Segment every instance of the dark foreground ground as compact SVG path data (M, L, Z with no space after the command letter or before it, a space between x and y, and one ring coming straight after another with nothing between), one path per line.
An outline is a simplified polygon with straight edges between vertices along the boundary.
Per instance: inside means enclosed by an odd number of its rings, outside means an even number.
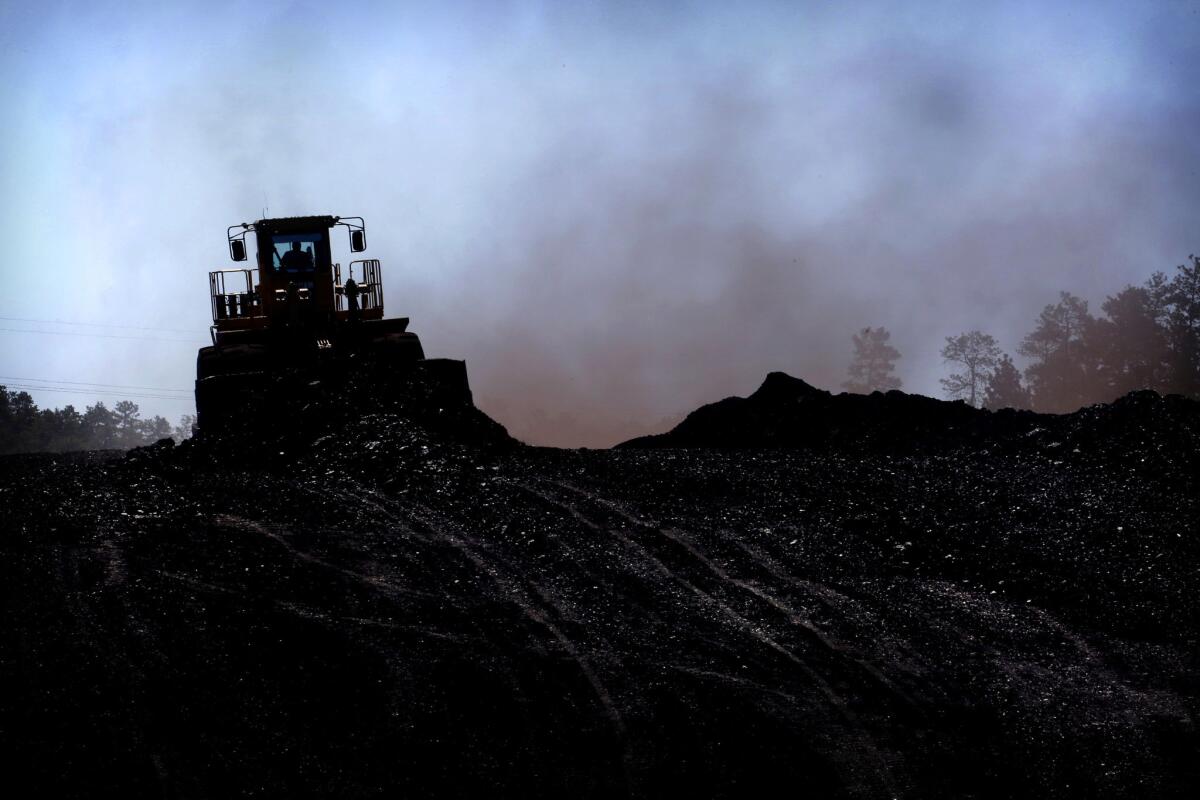
M1163 412L1159 398L1144 396L1116 417L1100 412L999 443L845 454L833 449L555 451L513 447L494 434L449 439L401 416L366 416L339 430L268 447L221 441L114 454L0 458L0 749L6 785L36 787L36 796L757 796L866 797L1195 797L1200 785L1200 594L1195 431Z

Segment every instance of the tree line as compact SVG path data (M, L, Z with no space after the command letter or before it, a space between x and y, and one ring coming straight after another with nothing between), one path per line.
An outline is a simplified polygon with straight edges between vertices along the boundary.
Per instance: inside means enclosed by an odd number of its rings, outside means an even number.
M947 338L940 355L952 371L940 381L947 397L994 410L1008 407L1054 413L1068 412L1092 403L1109 402L1133 390L1146 389L1200 398L1200 258L1193 255L1170 276L1156 271L1142 286L1128 285L1102 302L1100 316L1092 315L1086 301L1068 292L1061 292L1057 303L1046 305L1016 350L1030 361L1022 373L994 337L977 329ZM901 381L893 372L901 353L889 343L890 333L883 327L863 329L853 336L854 353L844 389L860 393L901 388Z
M190 436L194 418L186 414L174 428L162 415L141 420L138 404L122 399L109 409L102 401L88 407L81 413L70 404L60 409L39 409L27 391L10 391L0 384L0 454L24 452L58 452L101 449L126 449L149 444L164 438L173 438L179 441Z

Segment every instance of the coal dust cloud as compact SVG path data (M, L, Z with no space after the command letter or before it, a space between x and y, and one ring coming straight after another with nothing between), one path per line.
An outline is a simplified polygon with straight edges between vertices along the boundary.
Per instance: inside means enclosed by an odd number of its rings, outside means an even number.
M855 332L870 325L890 329L904 390L939 397L944 337L979 328L1012 356L1042 308L1067 290L1092 303L1180 263L1198 248L1200 140L1200 14L1195 3L589 3L261 4L46 3L0 6L0 201L8 232L0 308L0 384L27 387L42 408L134 398L144 414L189 415L196 349L208 340L207 271L229 267L225 227L265 216L333 214L365 217L369 256L382 259L387 313L410 317L430 356L465 359L478 405L525 442L561 446L602 446L668 428L701 402L750 391L773 369L836 392L845 378Z

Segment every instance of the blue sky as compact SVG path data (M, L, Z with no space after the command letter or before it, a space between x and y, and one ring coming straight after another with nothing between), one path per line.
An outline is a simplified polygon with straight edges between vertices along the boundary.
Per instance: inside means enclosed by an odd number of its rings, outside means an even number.
M42 405L95 402L82 382L189 389L196 349L207 337L206 271L228 266L223 229L263 214L329 213L367 217L371 255L383 259L389 313L411 316L431 355L466 358L478 401L520 435L556 444L609 444L714 398L751 391L770 369L781 369L833 390L844 378L854 329L883 323L893 331L906 389L937 395L942 338L978 326L1012 352L1042 307L1066 288L1093 301L1183 261L1199 237L1200 14L1197 3L525 3L337 4L259 2L226 4L78 3L0 6L0 95L6 123L0 141L0 200L11 234L0 317L0 376L78 381L76 394L33 392ZM177 418L189 401L141 397L142 410Z

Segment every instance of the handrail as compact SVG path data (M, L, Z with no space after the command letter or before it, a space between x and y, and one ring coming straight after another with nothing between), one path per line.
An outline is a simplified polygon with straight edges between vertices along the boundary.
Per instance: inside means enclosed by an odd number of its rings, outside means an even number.
M210 297L214 324L222 320L257 317L263 316L259 299L255 290L257 285L256 275L258 268L213 270L209 273ZM244 283L244 291L229 291L227 276L240 275Z
M383 291L381 275L381 264L379 259L360 259L349 262L347 280L353 279L355 265L361 265L361 280L355 281L359 289L358 300L360 310L376 309L383 310ZM335 302L337 311L348 311L348 301L344 293L344 285L341 274L341 263L334 265L335 281Z

